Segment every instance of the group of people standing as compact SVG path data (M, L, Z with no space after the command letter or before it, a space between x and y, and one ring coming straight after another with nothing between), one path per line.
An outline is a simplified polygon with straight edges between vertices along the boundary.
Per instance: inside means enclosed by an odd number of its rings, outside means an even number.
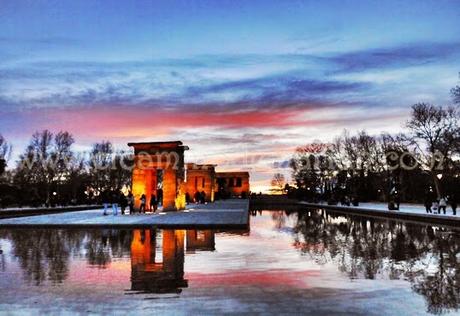
M206 194L204 191L198 192L200 191L196 191L192 198L188 192L185 195L187 205L188 204L192 203L201 204L205 204L206 202Z
M439 199L433 199L429 196L427 196L424 203L425 208L427 213L441 214L441 211L443 211L443 214L446 214L446 210L449 203L452 209L453 215L456 215L457 203L457 202L454 196L448 197L442 197Z
M122 215L124 214L126 207L128 204L127 199L129 199L129 195L127 198L121 191L116 191L109 193L105 192L101 195L103 203L104 210L103 215L108 215L108 211L110 207L111 207L113 215L117 215L118 213L118 208L120 205Z
M129 209L129 214L134 214L135 210L134 206L135 204L135 200L134 195L130 191L126 197L122 192L118 192L111 195L111 199L106 199L106 202L103 203L104 209L103 215L108 215L109 204L111 206L113 215L118 215L118 205L121 211L121 215L125 215L127 209ZM150 200L149 207L151 212L156 212L158 208L159 204L162 205L162 191L160 188L157 192L157 195L153 194L150 196ZM146 211L147 199L145 194L142 194L140 201L139 213L145 213Z
M203 190L202 192L196 191L194 195L194 202L196 203L205 204L206 202L206 194ZM186 195L186 199L187 203L191 203L190 198L187 193Z
M159 203L161 203L162 199L160 193L161 192L157 192L159 198L153 194L151 194L149 204L149 211L152 212L156 212L158 208ZM140 204L139 213L144 213L146 212L147 198L145 194L142 194L142 195L140 199Z
M351 205L355 206L359 206L359 201L357 197L358 196L352 196L351 198L347 195L342 195L340 199L340 204L343 206L351 206Z

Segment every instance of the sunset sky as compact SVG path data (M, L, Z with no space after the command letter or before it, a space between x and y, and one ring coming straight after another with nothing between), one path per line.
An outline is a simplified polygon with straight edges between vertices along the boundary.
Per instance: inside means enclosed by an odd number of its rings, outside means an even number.
M407 118L409 106L420 101L444 104L451 102L449 90L459 82L460 62L460 1L347 1L343 0L331 1L224 1L102 1L0 0L0 132L13 144L16 156L23 151L34 130L69 130L76 138L75 150L87 150L95 141L110 140L120 149L126 149L127 141L181 140L191 148L186 157L187 161L219 163L219 170L247 170L251 172L252 189L264 190L275 172L290 173L285 164L295 147L319 139L327 142L346 128L352 131L364 129L371 133L399 131Z

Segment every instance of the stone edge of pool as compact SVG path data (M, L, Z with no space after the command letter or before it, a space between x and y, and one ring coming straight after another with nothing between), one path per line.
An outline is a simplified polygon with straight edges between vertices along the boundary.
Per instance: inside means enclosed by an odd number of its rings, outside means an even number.
M394 211L348 206L343 206L322 204L303 202L298 202L299 206L304 206L310 208L319 208L345 213L374 217L394 219L427 223L432 224L439 224L460 227L460 216L455 216L432 214L411 213L402 211Z
M413 213L402 211L392 211L366 207L343 206L312 203L293 199L279 198L259 198L251 200L251 210L276 210L303 211L307 208L312 209L323 209L338 212L338 213L362 216L370 217L374 218L399 220L408 222L430 224L436 224L451 227L460 228L460 215L456 216L419 213Z

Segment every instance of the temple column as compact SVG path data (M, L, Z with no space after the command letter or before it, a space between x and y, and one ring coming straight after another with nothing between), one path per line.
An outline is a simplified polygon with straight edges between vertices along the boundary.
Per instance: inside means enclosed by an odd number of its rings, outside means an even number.
M146 179L145 170L138 167L133 168L132 187L132 194L134 195L135 201L135 207L138 208L140 207L140 199L142 194L145 194L146 190L146 184L145 177Z
M170 272L174 274L176 279L183 279L184 263L184 244L185 230L163 230L163 266L164 270Z
M176 175L176 171L171 168L167 168L169 169L164 169L163 174L163 210L167 211L170 210L176 210L176 202L175 204L177 190Z

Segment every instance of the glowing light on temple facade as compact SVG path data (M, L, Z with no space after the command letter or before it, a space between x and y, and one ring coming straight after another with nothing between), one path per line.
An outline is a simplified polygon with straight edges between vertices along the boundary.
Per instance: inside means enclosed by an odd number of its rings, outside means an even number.
M188 163L186 171L186 195L188 195L190 201L193 201L196 193L204 192L206 202L214 202L214 195L217 187L216 182L216 174L215 169L216 165L212 164L200 164Z
M172 141L168 142L156 142L128 143L128 146L133 147L135 156L132 177L132 193L135 199L135 207L139 207L142 195L145 195L148 209L151 196L155 195L158 199L162 200L163 210L168 211L181 210L185 208L185 192L183 183L185 178L184 159L184 151L189 149L180 142L181 141Z

